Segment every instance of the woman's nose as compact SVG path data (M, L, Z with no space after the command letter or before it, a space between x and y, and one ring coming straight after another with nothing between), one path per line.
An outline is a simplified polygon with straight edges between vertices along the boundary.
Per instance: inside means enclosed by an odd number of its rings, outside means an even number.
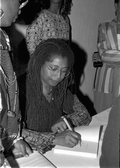
M59 79L61 78L61 72L60 71L56 74L56 78Z
M54 77L55 80L57 80L61 79L61 72L59 70L56 75Z

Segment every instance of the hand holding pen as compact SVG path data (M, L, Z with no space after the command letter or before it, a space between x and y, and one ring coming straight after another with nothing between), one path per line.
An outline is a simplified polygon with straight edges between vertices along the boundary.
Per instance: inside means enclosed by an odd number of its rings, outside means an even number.
M57 122L57 123L54 124L51 129L54 134L55 132L56 136L56 137L53 144L55 144L69 147L73 147L77 145L81 140L81 135L79 133L75 132L71 125L69 123L67 119L64 116L60 118Z
M51 128L52 132L55 133L59 133L63 132L68 129L68 127L65 122L62 116ZM72 129L73 128L69 129L72 130Z
M62 118L67 126L69 130L74 131L74 130L68 121L63 115ZM81 139L79 141L80 143L80 147L81 145Z

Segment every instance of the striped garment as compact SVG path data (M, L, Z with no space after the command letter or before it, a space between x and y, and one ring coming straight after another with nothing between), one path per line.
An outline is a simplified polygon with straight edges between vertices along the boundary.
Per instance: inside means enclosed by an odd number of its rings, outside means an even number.
M98 31L98 43L97 45L100 57L103 62L103 66L97 69L97 71L94 84L94 90L104 93L112 93L115 97L119 97L117 96L120 95L120 49L119 51L120 46L120 42L118 38L117 30L119 25L117 24L117 20L115 19L110 22L107 22L99 24Z

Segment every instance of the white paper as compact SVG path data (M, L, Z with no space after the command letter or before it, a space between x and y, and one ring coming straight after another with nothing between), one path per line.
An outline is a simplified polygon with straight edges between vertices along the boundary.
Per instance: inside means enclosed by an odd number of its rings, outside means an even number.
M98 154L98 149L100 130L100 125L96 125L98 126L80 126L75 128L75 131L79 133L80 133L82 142L80 143L74 147L72 148L65 147L59 146L57 145L54 149L54 153L59 154L63 154L76 156L80 156L93 158L97 158Z
M81 135L81 139L82 141L97 142L98 144L99 136L99 132L100 126L99 125L97 126L84 126L76 127L75 130L77 132Z
M33 168L36 167L40 168L38 167L47 168L51 168L55 167L45 156L41 154L36 151L28 157L27 158L25 157L17 159L17 161L20 166L20 168L25 167L29 167L27 168L31 167Z

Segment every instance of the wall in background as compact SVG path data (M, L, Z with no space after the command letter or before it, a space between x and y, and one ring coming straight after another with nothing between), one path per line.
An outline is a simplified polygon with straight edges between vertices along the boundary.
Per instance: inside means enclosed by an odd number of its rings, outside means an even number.
M82 94L87 97L93 102L93 94L92 87L94 78L95 68L93 67L92 60L92 56L93 52L97 50L96 46L97 40L97 36L98 30L97 32L98 24L101 22L108 21L114 18L115 17L114 12L115 14L114 4L114 0L73 0L73 5L70 17L72 29L72 38L73 42L77 45L76 49L80 48L80 50L78 49L78 54L75 53L77 56L77 64L79 64L79 65L76 70L77 70L78 75L79 77L79 72L81 75L81 69L82 67L85 75L84 78L82 76L79 82L79 89ZM86 58L86 63L85 64L85 60Z

